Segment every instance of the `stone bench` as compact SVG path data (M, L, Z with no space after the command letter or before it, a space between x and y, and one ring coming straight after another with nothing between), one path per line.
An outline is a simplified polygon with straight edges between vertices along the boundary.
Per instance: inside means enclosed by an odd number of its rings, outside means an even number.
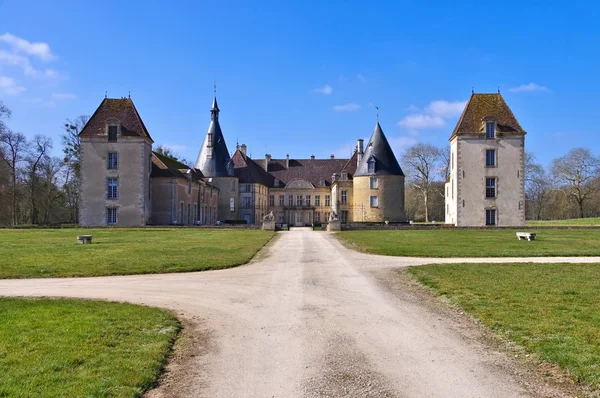
M83 244L87 243L91 244L92 242L92 235L78 235L77 237L78 243Z
M536 234L537 233L520 232L516 232L516 235L519 241L520 240L525 239L529 241L535 240Z

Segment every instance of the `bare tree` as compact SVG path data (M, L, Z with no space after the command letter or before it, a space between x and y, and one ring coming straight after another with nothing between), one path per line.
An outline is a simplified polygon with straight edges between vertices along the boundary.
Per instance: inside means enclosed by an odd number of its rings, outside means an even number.
M584 218L584 204L593 193L595 188L594 179L598 177L600 165L600 159L596 157L586 148L574 148L564 156L553 160L552 167L552 175L559 186L566 194L577 202L580 218Z
M9 119L11 116L11 111L4 105L2 101L0 101L0 134L1 134L6 130L6 126L4 122L5 119Z
M441 150L433 145L418 143L406 149L401 156L403 167L409 182L419 193L423 197L424 203L425 221L429 223L429 200L432 189L432 184L435 180L436 175L440 175L444 167L443 155Z
M183 164L189 167L193 167L193 165L190 161L183 157L175 153L169 148L161 144L162 145L158 145L155 149L155 152Z
M38 135L37 135L31 143L30 153L27 159L27 173L29 185L31 210L30 220L32 224L39 224L38 215L39 210L37 205L39 178L38 174L40 165L49 158L48 154L52 147L52 142L50 138Z
M80 171L81 152L80 149L80 139L79 135L89 120L89 116L81 115L72 120L68 119L65 121L64 128L65 133L62 135L62 139L64 158L64 163L68 166L65 171L64 189L67 196L67 201L70 212L70 221L78 223L79 193Z
M25 137L22 133L16 133L4 128L3 132L0 133L0 148L3 155L0 159L8 166L11 179L11 203L12 225L17 225L17 202L16 198L17 182L17 175L19 164L24 161L27 154L27 141Z
M551 192L552 184L551 180L545 171L542 165L535 163L535 155L531 153L527 152L525 156L525 192L526 202L528 205L528 211L533 216L532 218L537 220L541 219L544 206L548 200Z

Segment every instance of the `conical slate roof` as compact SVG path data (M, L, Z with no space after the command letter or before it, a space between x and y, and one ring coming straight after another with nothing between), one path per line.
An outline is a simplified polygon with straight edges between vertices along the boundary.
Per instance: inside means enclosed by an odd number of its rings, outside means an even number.
M211 110L211 121L198 156L194 167L200 170L205 177L230 177L234 176L234 169L218 119L219 114L219 110L215 96Z
M358 165L355 176L386 175L396 175L405 176L380 126L379 122L377 122L375 129L367 145L364 150L364 153ZM375 162L375 173L368 173L368 163L372 158Z

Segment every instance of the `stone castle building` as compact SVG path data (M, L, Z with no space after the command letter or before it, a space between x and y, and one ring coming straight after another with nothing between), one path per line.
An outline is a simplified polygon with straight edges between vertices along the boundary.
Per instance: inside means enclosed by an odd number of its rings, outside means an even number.
M268 153L263 160L248 157L246 145L237 146L231 157L219 122L220 110L215 96L211 109L210 124L193 168L151 150L153 141L130 98L112 99L105 98L81 132L81 191L80 224L86 226L114 225L119 226L215 224L219 221L240 221L258 225L264 216L272 211L278 224L301 226L327 222L332 212L344 222L405 222L404 203L404 175L378 121L367 145L360 138L353 154L349 159L336 159L333 155L328 159L294 159L287 156L283 159L273 159Z
M524 148L525 132L500 94L477 94L473 93L470 98L450 138L450 177L445 185L446 223L458 226L521 226L525 225L524 168Z

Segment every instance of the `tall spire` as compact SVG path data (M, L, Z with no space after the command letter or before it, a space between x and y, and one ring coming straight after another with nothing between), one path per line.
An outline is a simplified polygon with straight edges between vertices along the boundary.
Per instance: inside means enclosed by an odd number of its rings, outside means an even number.
M231 160L219 122L218 118L220 110L217 103L216 94L216 85L214 86L215 94L211 109L211 119L207 133L199 153L195 164L195 168L199 169L205 177L220 177L233 176L233 167Z
M354 175L356 177L360 176L381 175L404 175L404 174L386 138L378 121L377 122L375 128L360 160L358 163L357 169Z
M217 103L216 92L216 82L214 85L214 94L212 106L210 112L211 110L211 120L215 120L214 121L218 120L220 110Z

